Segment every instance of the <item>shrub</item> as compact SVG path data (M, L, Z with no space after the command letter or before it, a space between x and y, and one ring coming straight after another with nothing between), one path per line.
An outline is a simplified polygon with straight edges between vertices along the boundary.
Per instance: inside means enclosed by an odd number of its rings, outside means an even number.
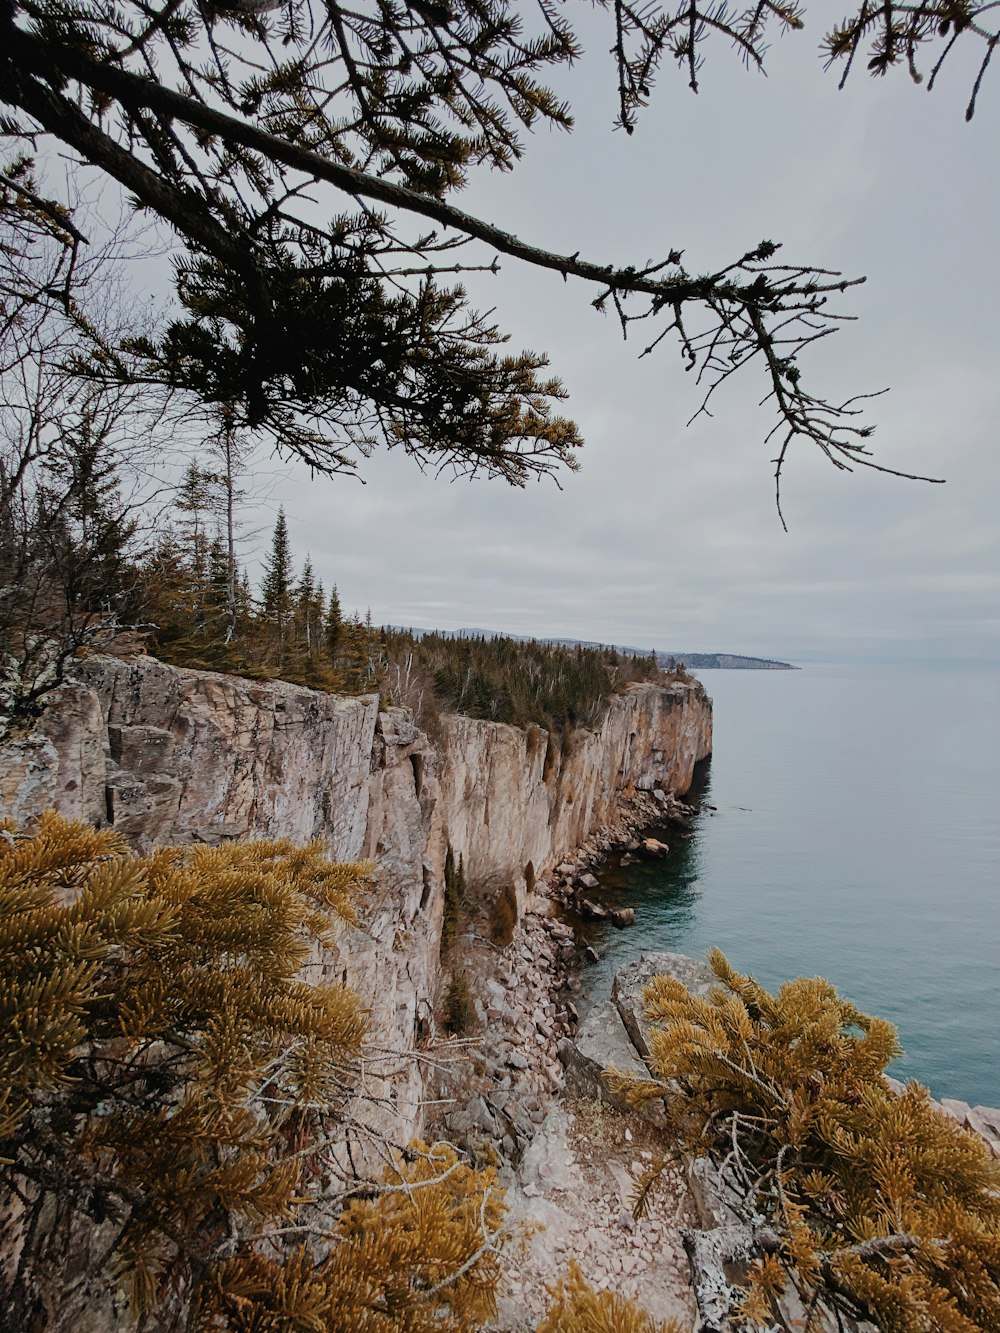
M466 896L466 887L464 867L464 856L460 855L456 864L453 849L449 843L446 853L444 871L444 897L441 942L441 950L442 954L448 950L457 932Z
M831 1310L869 1319L887 1333L921 1329L960 1333L1000 1327L1000 1169L980 1139L931 1107L927 1091L912 1082L899 1097L889 1087L883 1070L899 1053L895 1030L887 1021L862 1014L823 979L792 980L773 996L752 979L735 972L717 949L710 960L720 984L705 998L695 997L675 978L655 977L645 993L654 1079L637 1083L614 1073L608 1079L635 1103L662 1097L688 1150L712 1158L731 1197L744 1198L748 1222L741 1243L754 1262L741 1314L769 1326L778 1315L778 1300L790 1276L805 1298Z
M491 907L490 914L490 938L497 947L504 949L511 943L518 920L516 891L513 885L508 884L500 890Z
M131 854L117 835L47 815L33 836L0 838L0 1251L22 1257L0 1300L0 1321L5 1327L72 1328L91 1302L125 1284L134 1312L162 1331L187 1325L193 1298L205 1326L235 1328L473 1329L492 1308L497 1262L483 1245L480 1211L492 1231L503 1207L494 1179L456 1166L449 1149L412 1150L387 1182L366 1184L371 1202L352 1204L336 1221L337 1196L314 1186L355 1084L367 1023L361 1000L343 985L307 983L299 970L342 920L352 921L370 866L331 864L320 847L267 842L160 850L145 859ZM328 1238L284 1253L281 1229ZM322 1224L296 1228L295 1213L316 1208ZM365 1311L392 1308L399 1319L363 1315Z
M550 1291L552 1301L544 1319L538 1326L537 1333L682 1333L682 1325L677 1321L657 1322L634 1303L618 1294L609 1292L595 1292L585 1280L577 1263L570 1260L567 1277L560 1279Z
M386 1333L473 1333L494 1317L506 1204L493 1167L475 1170L463 1162L454 1148L440 1143L430 1148L418 1141L387 1171L383 1191L374 1198L352 1201L338 1219L327 1255L320 1261L303 1245L282 1263L258 1254L223 1262L205 1292L201 1314L206 1325L240 1331L321 1329Z
M529 765L543 749L545 732L537 723L531 722L526 729L526 755Z

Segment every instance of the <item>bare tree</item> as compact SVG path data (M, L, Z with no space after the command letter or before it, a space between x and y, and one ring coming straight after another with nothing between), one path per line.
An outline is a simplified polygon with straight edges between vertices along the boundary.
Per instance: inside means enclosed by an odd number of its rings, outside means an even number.
M0 476L0 728L34 711L43 695L62 679L71 660L92 646L113 644L125 607L136 603L135 576L128 559L135 535L155 521L156 497L164 482L156 467L156 442L167 402L126 383L80 377L78 364L92 357L106 336L120 336L122 316L116 288L120 247L113 238L83 257L81 234L65 229L58 209L33 193L23 176L0 192Z

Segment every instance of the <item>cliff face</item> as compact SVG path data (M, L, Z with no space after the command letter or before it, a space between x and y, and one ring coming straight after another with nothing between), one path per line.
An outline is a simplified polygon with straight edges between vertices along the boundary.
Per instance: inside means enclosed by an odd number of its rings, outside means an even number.
M375 858L381 866L378 889L363 909L364 929L346 931L330 969L371 1003L373 1024L393 1051L407 1051L431 1030L431 1009L438 986L444 857L448 844L465 857L467 880L485 890L512 883L523 894L526 864L541 874L614 816L616 801L629 788L687 791L696 762L711 748L711 704L699 685L637 686L612 699L599 729L575 732L562 745L542 731L452 717L434 744L414 724L408 709L379 710L376 697L335 697L279 682L263 683L165 666L149 657L129 662L93 658L80 664L77 681L58 690L31 735L0 746L0 816L22 822L47 809L117 829L140 851L162 843L216 842L241 837L325 838L337 859ZM390 1084L400 1130L411 1133L420 1127L421 1080L415 1063Z

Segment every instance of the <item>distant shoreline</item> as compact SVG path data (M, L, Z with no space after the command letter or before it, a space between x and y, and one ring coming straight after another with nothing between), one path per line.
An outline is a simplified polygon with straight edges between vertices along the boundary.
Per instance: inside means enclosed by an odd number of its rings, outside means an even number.
M445 630L389 625L387 629L407 632L417 637L434 634L447 638L503 638L520 642L532 641L566 647L612 648L621 653L633 656L648 657L653 650L618 644L608 644L598 641L536 635L515 634L491 629L475 628L463 628L455 630ZM729 653L670 653L654 650L658 665L668 668L681 664L690 669L779 670L800 670L798 666L782 661Z
M672 664L682 663L691 670L719 669L796 671L802 669L792 664L780 661L725 653L664 654L657 652L657 661L662 666L668 667Z

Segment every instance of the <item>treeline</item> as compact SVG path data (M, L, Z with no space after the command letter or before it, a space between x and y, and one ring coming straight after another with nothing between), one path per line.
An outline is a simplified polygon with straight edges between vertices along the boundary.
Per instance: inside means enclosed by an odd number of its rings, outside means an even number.
M417 637L406 631L394 631L383 634L386 668L384 689L423 715L429 694L441 710L526 727L534 723L548 730L594 725L608 697L633 682L668 679L651 654L645 657L625 655L610 647L562 646L499 636L453 637L434 633Z
M241 544L236 460L222 453L207 456L210 465L189 464L169 503L151 518L149 508L123 499L120 461L106 446L106 430L77 429L63 432L30 490L0 489L0 645L6 673L8 717L31 710L80 653L148 651L173 665L213 670L349 693L378 692L384 702L411 706L422 726L433 730L442 711L551 731L595 724L608 697L632 682L667 678L652 656L634 656L606 647L558 645L500 637L461 638L380 628L356 612L345 614L336 584L325 590L309 556L296 565L286 514L280 510L256 581L237 554Z
M139 570L151 652L174 664L289 681L316 688L352 692L378 689L384 667L380 631L356 613L344 615L336 584L327 593L308 555L299 569L295 566L285 511L279 512L257 587L239 562L228 523L217 502L226 495L217 477L190 465L179 496L176 521L160 537Z

